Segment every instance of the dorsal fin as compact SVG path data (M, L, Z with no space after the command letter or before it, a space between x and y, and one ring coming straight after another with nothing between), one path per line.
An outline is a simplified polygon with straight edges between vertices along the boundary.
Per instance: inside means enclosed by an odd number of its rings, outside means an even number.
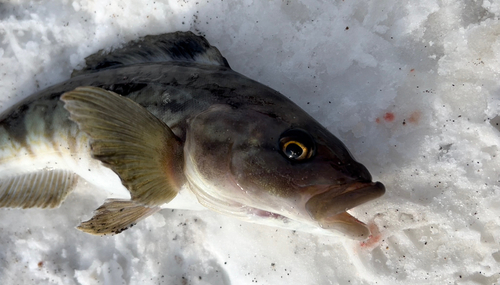
M153 62L166 62L170 61L197 62L209 65L217 65L229 67L228 61L224 58L216 47L210 45L204 37L195 35L191 32L176 32L157 35L151 35L143 37L136 41L129 42L122 47L113 50L107 53L103 50L91 55L86 58L86 67L81 70L73 70L72 77L83 74L93 72L99 70L140 63Z

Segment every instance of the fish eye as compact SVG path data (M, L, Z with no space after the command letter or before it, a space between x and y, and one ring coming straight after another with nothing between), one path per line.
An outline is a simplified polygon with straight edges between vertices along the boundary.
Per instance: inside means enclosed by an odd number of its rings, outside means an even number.
M312 157L315 151L315 146L314 141L310 135L306 131L299 129L292 129L284 132L281 136L279 141L281 153L290 160L295 161L302 161L308 159Z

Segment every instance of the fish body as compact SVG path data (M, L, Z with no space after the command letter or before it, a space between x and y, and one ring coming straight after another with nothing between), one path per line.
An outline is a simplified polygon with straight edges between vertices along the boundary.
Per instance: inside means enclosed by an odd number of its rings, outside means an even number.
M382 195L386 188L379 182L373 182L367 169L352 158L344 144L285 96L232 70L220 53L203 38L190 33L180 32L146 37L107 54L101 52L87 58L87 68L75 72L72 78L28 97L0 115L0 207L57 207L71 191L78 179L83 179L108 192L111 198L98 209L92 219L81 224L79 229L94 234L118 233L163 207L195 209L206 208L253 222L301 230L326 233L339 232L353 238L367 238L369 231L365 225L347 213L348 209Z

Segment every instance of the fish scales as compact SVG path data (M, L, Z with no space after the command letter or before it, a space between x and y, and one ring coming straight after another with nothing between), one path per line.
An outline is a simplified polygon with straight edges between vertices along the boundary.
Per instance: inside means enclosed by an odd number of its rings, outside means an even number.
M94 234L118 233L163 207L199 208L200 204L206 208L253 222L325 234L338 233L354 238L366 238L370 232L364 224L348 214L346 210L382 195L385 189L380 182L373 182L366 168L354 160L343 143L285 96L232 70L222 55L203 38L190 33L176 33L148 36L107 54L100 52L89 57L85 70L74 72L74 77L32 95L5 111L0 118L0 207L54 207L61 203L80 177L122 200L108 200L96 212L92 219L81 224L79 229ZM43 182L35 194L32 183L19 184L34 177Z
M10 140L17 145L23 147L29 154L34 155L32 148L38 145L53 146L53 150L62 153L66 152L60 149L60 143L73 142L69 144L70 152L81 152L73 141L80 135L76 124L70 120L68 112L63 108L63 104L59 99L60 95L79 86L95 86L119 93L132 99L161 119L174 130L177 136L185 138L185 127L179 126L185 123L186 119L199 110L216 103L226 103L236 108L246 103L264 106L273 106L277 104L286 108L287 98L277 103L268 100L255 98L251 101L245 102L246 90L235 91L237 83L248 84L250 80L239 77L239 82L224 81L231 84L225 84L221 78L229 78L232 71L217 67L204 68L195 64L183 66L173 65L169 63L144 66L133 66L120 69L105 70L101 72L87 75L80 79L56 85L33 95L6 111L0 119L0 125L5 131L0 134L2 140ZM2 154L1 160L10 156ZM116 81L112 84L106 83L111 80ZM152 74L156 74L156 78L151 79ZM221 82L215 85L210 82ZM270 109L268 115L273 116ZM1 144L4 151L5 144Z

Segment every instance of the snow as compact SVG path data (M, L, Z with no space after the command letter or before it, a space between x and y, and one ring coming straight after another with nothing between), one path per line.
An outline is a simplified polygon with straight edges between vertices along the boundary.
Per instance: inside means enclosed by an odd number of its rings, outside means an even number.
M345 143L353 153L388 190L384 197L353 209L351 213L371 226L375 234L369 243L296 232L246 223L208 211L164 210L119 235L108 237L94 237L76 230L75 226L89 217L105 198L103 193L82 183L60 208L53 210L0 210L0 284L384 284L500 284L500 175L499 171L500 47L500 4L493 0L420 1L400 0L347 1L289 0L275 1L225 0L165 1L127 0L74 1L62 0L32 1L0 1L0 96L3 109L36 91L69 78L72 69L83 66L85 57L101 49L108 49L145 35L184 30L205 35L211 44L217 46L235 70L283 93L312 115Z

